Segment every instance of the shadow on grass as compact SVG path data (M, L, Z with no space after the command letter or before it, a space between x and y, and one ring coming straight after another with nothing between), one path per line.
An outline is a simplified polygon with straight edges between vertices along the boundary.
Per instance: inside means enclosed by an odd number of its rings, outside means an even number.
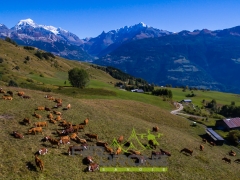
M26 163L26 167L27 167L29 171L33 171L37 172L37 170L36 166L31 163L32 162L28 162Z

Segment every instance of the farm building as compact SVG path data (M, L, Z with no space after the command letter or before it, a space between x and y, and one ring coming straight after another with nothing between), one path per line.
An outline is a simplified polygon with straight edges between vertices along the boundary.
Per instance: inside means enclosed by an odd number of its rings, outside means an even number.
M206 128L206 132L210 137L212 140L213 141L214 141L216 145L223 145L224 141L224 139L211 128Z
M134 89L130 91L133 92L143 93L145 92L141 89Z
M183 99L185 100L181 100L180 103L191 103L193 101L190 99Z
M239 129L240 131L240 118L236 117L237 118L230 118L221 120L217 120L215 124L215 126L217 129L229 131L230 130Z

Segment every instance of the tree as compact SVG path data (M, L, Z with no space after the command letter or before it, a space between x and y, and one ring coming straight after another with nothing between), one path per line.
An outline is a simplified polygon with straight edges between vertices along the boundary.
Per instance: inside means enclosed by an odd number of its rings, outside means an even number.
M68 79L73 87L84 88L89 81L89 76L87 72L84 69L74 68L68 71Z

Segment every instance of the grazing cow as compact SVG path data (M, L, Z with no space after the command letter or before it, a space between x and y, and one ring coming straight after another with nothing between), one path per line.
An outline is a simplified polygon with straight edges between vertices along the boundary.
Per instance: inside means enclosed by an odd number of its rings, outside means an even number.
M190 150L186 148L184 148L179 152L184 152L191 155L192 157L193 150Z
M200 151L203 151L204 147L203 145L200 145Z
M24 96L21 96L22 98L27 99L31 99L31 97L26 95L22 95Z
M52 110L48 107L45 107L46 112L47 111L51 111Z
M74 130L74 132L78 132L81 128L83 131L85 126L83 125L79 125L81 124L77 125L72 125L72 127Z
M59 148L60 142L59 140L53 139L50 137L45 137L46 141L49 141L51 144L53 148L53 145L57 145L58 149Z
M120 145L117 149L115 154L118 155L120 154L122 149L121 149Z
M77 136L76 138L76 142L79 143L83 144L87 143L86 139L82 139Z
M24 117L23 122L26 126L27 124L30 125L31 123L30 119L29 118L25 118Z
M39 119L43 117L42 116L38 114L35 112L34 112L33 116L34 116Z
M94 139L98 140L98 135L96 134L91 134L88 133L84 135L87 136L89 139L90 137L91 142L93 138Z
M62 116L61 115L63 114L61 112L53 111L54 114Z
M53 119L49 119L49 122L55 124L57 123L57 121Z
M148 143L152 149L153 148L156 149L156 145L157 146L154 142L153 140L149 140Z
M13 100L13 97L9 96L4 96L6 95L2 96L2 99L7 100Z
M237 159L233 162L240 163L240 159Z
M66 108L69 109L71 108L71 104L68 104Z
M44 166L43 162L40 158L39 159L37 155L35 155L35 162L37 167L39 167L42 172L44 167Z
M126 142L124 145L124 146L128 147L132 144L130 142Z
M62 131L62 135L65 135L63 134L67 135L74 132L74 129L72 127L68 127L70 128L65 129Z
M5 94L6 93L1 87L0 92L1 93Z
M141 152L140 151L128 150L129 153L137 155L141 155Z
M97 141L96 144L97 146L101 146L105 147L105 145L109 145L107 144L109 143L101 141Z
M159 131L159 127L157 126L155 127L153 127L152 130L154 132L158 132Z
M48 153L48 149L44 148L40 148L38 152L36 152L40 155L44 155Z
M129 156L131 159L135 159L135 162L141 164L144 164L146 161L145 157L141 155L137 155L133 154ZM137 161L138 162L136 162L136 161Z
M105 147L104 145L106 152L109 152L110 154L114 154L114 150L110 147L108 147L105 143Z
M160 157L162 155L166 155L161 152L153 151L151 153L151 159L153 159L153 157L157 157L155 156Z
M59 140L60 144L65 144L63 145L67 144L70 144L70 139L61 139Z
M88 167L88 171L91 172L96 171L94 170L99 170L99 165L96 163L91 163Z
M88 155L85 159L88 164L90 164L94 162L93 159L93 157L89 156Z
M236 156L236 152L235 152L231 150L229 153L230 156Z
M210 145L215 146L216 144L215 143L211 141L210 144Z
M74 153L72 152L78 151L79 152L85 150L83 149L87 149L87 144L85 144L80 146L72 145L74 146L69 146L68 150L68 154L71 155Z
M72 133L70 136L71 141L72 140L76 140L77 136L77 133Z
M40 106L35 109L36 110L45 110L45 107L44 106Z
M25 93L22 91L19 92L18 90L17 93L18 91L18 96L23 96Z
M46 121L42 122L35 122L33 125L36 127L47 127L48 125Z
M55 99L55 102L58 103L62 103L62 99Z
M124 137L122 134L118 139L117 142L120 143L123 141Z
M48 99L48 100L52 100L55 101L55 98L53 96L47 95L44 97Z
M84 125L87 125L89 121L89 118L86 118L84 121Z
M52 113L50 113L46 116L50 119L54 118L53 117Z
M231 164L231 159L225 157L221 159L228 163Z
M58 103L52 108L57 108L62 107L62 103Z
M171 156L171 153L164 150L160 148L161 153L164 155Z
M11 91L7 91L8 94L12 97L13 97L13 92Z
M62 120L61 116L59 114L54 120L58 121Z
M205 138L201 140L204 141L202 142L207 143L207 140Z
M16 138L20 138L21 139L25 137L21 134L15 131L13 131L13 136Z
M28 134L34 133L35 135L37 131L39 134L41 132L43 135L42 128L43 127L34 127L36 128L32 128L28 130Z

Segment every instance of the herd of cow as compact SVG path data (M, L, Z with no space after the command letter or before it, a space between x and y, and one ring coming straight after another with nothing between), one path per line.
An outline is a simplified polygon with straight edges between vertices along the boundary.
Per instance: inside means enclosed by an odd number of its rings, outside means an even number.
M43 115L41 115L36 112L43 111L48 111L49 113L47 116L49 122L45 121L37 122L32 123L29 118L24 118L21 123L27 126L33 124L33 127L28 130L27 134L35 134L39 133L43 134L43 128L48 128L48 122L56 125L58 122L58 126L64 128L55 132L59 137L58 139L52 138L51 136L47 136L42 139L43 142L49 142L53 148L55 145L58 149L61 144L70 144L71 140L82 145L72 145L68 147L67 154L72 155L73 151L81 151L88 148L88 141L94 142L92 141L95 140L97 146L101 146L105 148L105 151L111 154L119 155L122 151L121 147L119 147L115 150L109 146L107 142L100 141L97 134L93 134L87 133L83 134L89 139L80 138L78 135L78 131L84 131L85 126L89 124L89 118L86 118L83 123L77 124L75 125L69 122L62 118L62 112L56 110L60 107L62 107L62 99L58 99L48 95L45 96L46 99L54 101L56 104L51 108L43 106L40 106L35 109L33 116L37 119L41 119ZM40 168L41 171L43 171L44 165L43 161L39 157L40 155L44 155L48 153L48 148L40 148L35 154L35 160L36 166ZM87 156L86 161L88 164L87 171L94 171L99 169L99 164L95 163L91 156ZM0 87L0 93L5 94L1 97L5 100L13 100L13 91L5 91ZM171 153L160 149L160 152L152 151L151 157L157 155L164 155L171 156ZM141 156L141 152L132 150L128 150L130 154L140 157L141 162L144 162L144 156ZM12 134L15 138L24 138L24 135L14 130ZM193 152L194 151L187 148L183 148L180 152L183 152L192 156ZM30 96L23 95L26 93L22 92L17 92L18 96L26 99L30 99ZM151 140L149 140L149 144L152 148L156 149L156 144ZM152 127L152 132L159 132L159 127ZM231 159L225 157L221 159L231 164ZM61 110L67 110L71 109L71 105L69 104L65 107ZM124 138L122 135L118 139L118 143L122 143ZM228 153L231 156L236 156L235 152L232 151ZM200 151L204 151L204 146L200 143ZM203 139L203 143L207 143L207 139ZM240 159L236 159L235 162L240 162ZM209 143L213 146L216 145L212 142ZM124 145L130 144L129 142L125 142Z

